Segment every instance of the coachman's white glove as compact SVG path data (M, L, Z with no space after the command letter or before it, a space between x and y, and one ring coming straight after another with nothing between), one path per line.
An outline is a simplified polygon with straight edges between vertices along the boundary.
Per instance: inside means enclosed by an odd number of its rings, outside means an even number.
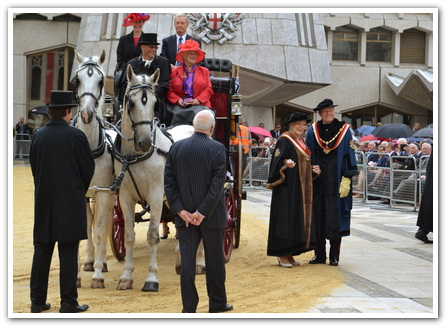
M343 198L347 196L350 190L351 179L343 176L340 183L340 187L339 191L340 195L340 198Z

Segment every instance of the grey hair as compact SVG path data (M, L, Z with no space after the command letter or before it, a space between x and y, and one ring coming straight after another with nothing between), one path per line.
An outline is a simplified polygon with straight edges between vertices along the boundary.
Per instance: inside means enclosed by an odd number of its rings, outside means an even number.
M208 109L206 109L201 111L196 114L193 121L193 125L195 130L203 131L207 131L215 124L215 120L214 115L212 111Z

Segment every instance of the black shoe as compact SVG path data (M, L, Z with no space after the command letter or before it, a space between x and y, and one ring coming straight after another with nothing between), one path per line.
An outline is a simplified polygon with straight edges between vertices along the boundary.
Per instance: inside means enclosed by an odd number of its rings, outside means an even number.
M185 311L184 307L183 309L182 307L182 313L196 313L194 312L189 312Z
M63 302L59 311L61 313L73 313L84 312L88 310L89 306L87 305L72 305L64 303Z
M52 306L48 303L43 304L45 305L37 305L33 303L31 305L31 313L39 313L43 311L49 310L51 307Z
M338 262L337 258L333 257L334 258L330 258L330 265L333 266L338 266Z
M417 233L416 231L415 238L416 238L420 240L425 243L433 243L433 241L428 239L428 238L424 231L420 230Z
M309 264L325 264L326 262L326 258L320 257L316 255L314 258L309 261Z
M232 305L230 304L226 304L226 305L220 308L211 310L210 308L209 313L217 313L230 311L234 309Z

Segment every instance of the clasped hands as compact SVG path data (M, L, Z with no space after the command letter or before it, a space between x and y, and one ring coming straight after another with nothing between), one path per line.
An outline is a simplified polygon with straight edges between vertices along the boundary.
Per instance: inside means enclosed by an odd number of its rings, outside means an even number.
M181 210L178 214L185 222L187 228L189 224L191 224L197 226L199 226L203 220L204 218L204 216L203 216L197 212L191 213L186 210Z
M200 101L196 99L188 100L190 101L185 102L184 99L179 99L177 103L179 106L184 107L192 105L200 105Z

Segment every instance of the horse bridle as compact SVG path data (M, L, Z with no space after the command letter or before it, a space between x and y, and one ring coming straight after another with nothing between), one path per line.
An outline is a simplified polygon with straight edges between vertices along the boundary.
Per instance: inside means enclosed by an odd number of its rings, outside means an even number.
M76 81L75 93L78 105L78 108L80 108L80 102L83 96L92 96L95 101L95 109L97 108L99 104L99 100L101 99L102 95L102 91L104 83L104 74L99 68L98 64L92 60L92 56L87 61L83 63L76 73L76 77L75 81ZM78 94L79 78L78 73L85 69L87 69L87 74L90 78L93 74L94 70L99 73L101 77L100 84L100 91L98 96L97 96L91 92L85 92L80 95Z
M141 102L142 102L144 106L147 102L148 100L147 92L149 92L155 95L154 89L153 85L145 83L144 82L144 75L143 78L143 83L131 86L129 86L129 90L126 92L125 96L125 100L127 108L127 115L130 120L132 124L132 129L133 129L138 125L150 124L151 130L153 129L153 122L148 120L143 120L135 123L131 116L130 111L130 104L131 99L129 98L133 95L136 95L137 93L142 92L141 98ZM138 90L138 91L131 94L129 93L134 90Z

